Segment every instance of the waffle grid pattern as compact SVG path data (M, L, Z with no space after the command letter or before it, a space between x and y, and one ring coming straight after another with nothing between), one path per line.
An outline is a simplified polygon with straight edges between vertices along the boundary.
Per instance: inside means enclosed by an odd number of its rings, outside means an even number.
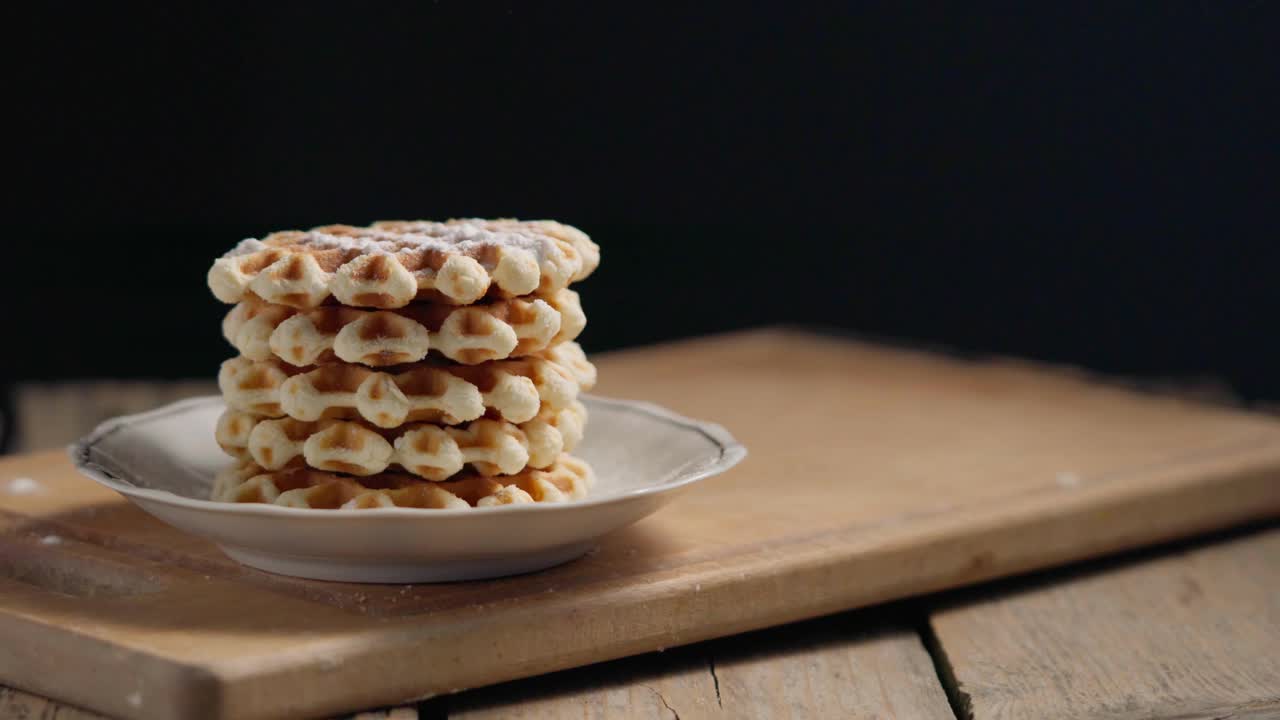
M216 441L237 463L217 476L213 500L323 509L429 508L440 509L570 501L584 497L595 481L590 466L570 455L583 439L588 415L578 395L594 386L597 372L575 340L587 325L578 294L567 286L592 274L599 262L599 248L580 230L557 222L465 219L445 221L382 221L367 226L331 225L244 241L213 263L207 279L214 296L232 306L221 329L239 355L222 363L217 379L228 408L216 425Z

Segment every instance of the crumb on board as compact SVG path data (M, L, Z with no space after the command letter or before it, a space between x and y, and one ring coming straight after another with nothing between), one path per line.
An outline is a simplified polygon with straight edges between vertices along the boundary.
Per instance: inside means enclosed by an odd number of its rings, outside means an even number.
M1076 473L1069 471L1058 472L1055 478L1056 482L1059 486L1069 488L1076 487L1082 484L1082 478Z
M64 542L62 536L54 534L44 536L39 540L40 544L48 546L60 545Z
M4 485L5 490L8 494L19 495L31 494L43 490L42 485L34 479L29 477L18 477L10 480Z

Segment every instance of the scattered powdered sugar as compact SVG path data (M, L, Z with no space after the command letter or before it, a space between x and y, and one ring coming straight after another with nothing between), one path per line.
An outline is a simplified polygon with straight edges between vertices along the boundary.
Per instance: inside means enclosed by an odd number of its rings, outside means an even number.
M35 493L41 491L43 488L41 484L32 478L26 477L18 477L9 481L5 486L5 491L10 494L17 495L22 495Z
M503 225L497 228L484 220L462 220L447 223L428 221L406 222L395 230L384 228L352 228L352 234L338 234L313 230L300 235L294 242L320 249L337 249L367 254L429 249L441 251L466 253L484 247L505 247L521 249L532 252L540 263L555 246L551 237L537 230L535 226ZM251 254L269 248L261 240L250 238L242 241L222 256L228 258Z
M361 229L358 235L342 235L311 231L301 238L300 242L317 248L349 250L366 253L429 249L447 252L465 252L483 247L505 247L522 249L534 253L539 260L543 259L551 242L550 238L534 231L508 228L500 231L489 229L474 223L424 223L412 224L406 231L394 231L382 229Z
M1064 471L1057 474L1055 478L1056 483L1060 486L1070 488L1077 487L1083 482L1081 477L1074 472Z
M57 535L48 535L41 538L39 542L43 545L50 546L59 545L63 543L63 538Z
M141 691L135 691L126 696L126 701L132 708L138 708L142 706L143 702L143 697Z

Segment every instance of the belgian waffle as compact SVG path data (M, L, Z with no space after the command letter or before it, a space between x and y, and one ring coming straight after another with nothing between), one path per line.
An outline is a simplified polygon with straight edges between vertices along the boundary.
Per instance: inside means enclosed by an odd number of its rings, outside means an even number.
M481 475L514 474L528 467L547 468L563 452L571 452L581 440L586 420L586 407L576 402L561 411L543 411L537 418L519 425L484 418L455 428L426 424L410 424L391 430L375 428L366 423L331 419L309 422L286 418L269 419L233 410L226 411L217 424L216 439L224 451L240 460L253 462L270 471L304 464L314 469L364 476L382 473L392 466L435 482L445 480L469 466Z
M582 390L589 391L594 387L597 381L597 371L595 367L587 358L580 345L571 342L555 345L533 356L559 366L575 378Z
M417 362L433 350L452 360L467 364L527 355L576 338L587 324L576 292L563 290L544 298L514 299L470 306L417 304L394 310L378 311L332 305L301 311L256 300L241 301L228 313L223 322L223 335L244 357L263 361L274 356L299 367L341 360L375 367Z
M393 473L356 477L302 468L270 471L248 462L219 474L211 496L214 501L246 503L269 503L283 506L322 509L368 509L392 507L447 509L541 502L554 503L583 498L594 483L594 476L589 465L580 459L564 455L545 470L530 469L513 475L490 477L477 474L465 474L445 482L429 482L412 475Z
M233 409L274 417L286 416L310 422L326 418L363 419L381 428L393 428L407 422L439 422L455 424L488 416L514 423L528 422L543 409L558 410L568 407L582 390L589 390L595 383L595 370L576 343L565 343L525 358L490 362L472 366L418 364L381 371L352 364L332 364L300 369L278 360L253 361L239 356L223 362L217 381L227 404Z
M286 231L244 241L213 264L208 274L208 286L222 302L239 303L251 294L272 303L304 309L318 307L331 296L344 305L356 307L400 308L417 299L461 305L471 304L485 297L514 297L532 293L551 294L590 274L599 262L599 249L582 231L550 221L529 221L464 219L445 222L417 221L384 221L365 228L334 224L307 231Z

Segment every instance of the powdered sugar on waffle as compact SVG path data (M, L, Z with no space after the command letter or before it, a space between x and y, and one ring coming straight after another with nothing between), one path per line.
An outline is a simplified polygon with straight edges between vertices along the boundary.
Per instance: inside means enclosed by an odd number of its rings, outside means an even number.
M455 221L451 223L421 221L406 223L407 231L396 231L379 228L350 228L343 234L313 230L291 239L291 243L321 249L337 249L365 254L382 253L392 254L408 250L435 250L445 252L465 252L481 247L502 247L522 249L532 253L540 263L554 247L552 238L532 230L493 230L482 226L479 221ZM241 256L266 249L268 245L257 239L245 239L223 257Z
M226 258L235 257L252 254L267 248L260 240L253 238L249 238L243 240L222 256Z

